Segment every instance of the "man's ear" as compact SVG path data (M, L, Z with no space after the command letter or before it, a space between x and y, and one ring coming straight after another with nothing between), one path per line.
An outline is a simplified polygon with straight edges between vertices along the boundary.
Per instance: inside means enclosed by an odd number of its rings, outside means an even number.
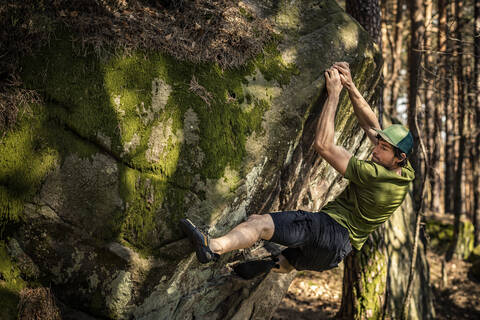
M399 163L405 160L407 157L406 153L402 153L404 152L400 153L400 156L402 157L399 158L395 156L398 160L399 159L401 160L397 163Z

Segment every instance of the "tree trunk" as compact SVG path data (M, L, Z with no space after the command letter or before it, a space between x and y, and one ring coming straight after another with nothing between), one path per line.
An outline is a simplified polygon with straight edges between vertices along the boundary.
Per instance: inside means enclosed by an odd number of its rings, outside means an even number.
M456 115L457 119L456 136L459 137L458 150L455 155L456 157L456 162L454 186L454 194L453 198L454 204L453 212L454 216L454 233L452 242L446 255L446 259L447 261L451 260L455 252L457 245L460 228L460 219L462 211L464 199L462 199L463 192L462 185L462 179L464 162L465 146L464 124L465 118L464 82L463 75L463 52L461 47L462 37L462 26L461 22L463 2L462 0L455 0L455 14L456 26L455 33L457 44L454 50L454 56L456 59L456 72L454 76L454 98L456 101L457 111Z
M415 124L417 113L417 108L419 96L418 91L418 85L422 75L420 63L421 63L421 56L423 40L425 32L423 9L422 1L418 0L408 0L407 2L409 9L411 34L408 60L409 82L408 107L408 125L414 140L414 146L412 152L411 162L417 176L424 174L421 167L421 155L419 151L419 133ZM420 186L419 183L421 179L416 179L414 182L413 195L413 202L414 210L417 211L422 200L419 190Z
M381 50L382 46L381 17L381 10L379 0L346 0L346 12L356 19L368 33ZM377 91L375 94L377 98L376 104L379 112L379 119L380 125L382 125L383 117L383 80L382 78L377 86Z
M393 0L392 10L391 15L395 18L392 20L388 20L388 16L382 17L382 21L392 21L391 26L392 24L393 29L391 33L387 27L384 28L385 35L384 39L388 40L383 43L384 49L389 48L388 60L385 58L384 67L385 90L383 97L385 112L393 118L397 118L397 112L396 107L401 81L399 81L400 70L402 65L403 34L404 30L404 12L403 8L405 1L403 0ZM383 1L384 13L389 14L388 5L387 7L388 1Z
M473 175L474 197L473 213L474 235L474 240L475 246L480 244L480 167L480 94L475 94L474 99L475 116L474 137L473 135L474 142L472 167ZM474 67L473 92L477 93L480 88L480 0L475 0L474 4Z
M439 9L442 16L445 12L445 25L441 23L440 34L445 36L445 55L443 55L445 64L443 68L444 76L444 88L443 92L444 96L444 114L448 115L445 120L445 145L444 162L445 168L444 177L445 175L444 202L445 212L451 213L453 210L453 201L452 201L455 165L454 152L454 109L453 104L450 103L452 96L455 97L450 91L453 86L451 62L452 62L452 42L449 38L450 34L449 28L447 23L449 19L447 3L444 1L439 1L439 7L442 2L443 4L443 10ZM441 32L445 30L443 35Z
M436 197L434 190L435 186L435 172L432 166L434 156L435 140L435 135L434 131L435 123L435 109L434 90L435 72L434 68L435 64L433 53L431 33L432 25L432 12L433 4L431 0L429 0L424 4L425 8L425 23L424 50L423 60L425 73L424 79L424 89L423 93L425 112L425 135L424 140L429 157L427 160L429 163L429 172L427 173L429 177L430 187L428 191L428 200L427 205L430 205Z
M381 11L380 6L378 0L346 0L346 12L358 21L365 29L372 38L379 46L380 48L382 47L381 38Z
M446 110L448 107L448 97L446 85L446 61L447 39L447 16L445 0L438 0L437 4L438 16L437 49L438 53L437 63L437 74L436 83L437 93L435 96L435 106L434 119L435 117L434 129L435 145L432 153L432 170L434 174L431 180L433 193L437 196L432 198L430 208L435 212L445 213L445 204L445 177L446 179L445 170L442 170L443 166L446 161L446 144L441 135L443 125L442 117L447 114ZM445 118L445 123L448 121Z

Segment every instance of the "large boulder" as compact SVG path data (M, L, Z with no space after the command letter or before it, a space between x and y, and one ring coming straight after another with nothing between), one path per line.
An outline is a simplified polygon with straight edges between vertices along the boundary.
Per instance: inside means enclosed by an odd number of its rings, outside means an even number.
M46 46L24 62L23 75L26 86L43 94L45 102L25 108L15 129L5 135L0 142L0 193L2 221L17 221L9 230L14 246L37 271L36 280L49 284L62 303L95 316L114 318L157 319L224 319L269 318L295 275L270 274L247 282L232 275L229 266L239 260L268 254L270 247L224 255L218 262L202 265L197 262L187 240L178 227L178 219L186 217L201 225L208 225L210 235L219 236L254 213L293 209L317 210L341 191L347 183L312 148L316 122L326 96L323 71L336 61L348 61L360 91L369 100L380 76L381 56L363 29L332 0L314 1L263 1L245 3L257 14L266 18L281 36L265 47L263 53L237 69L225 70L214 64L194 64L178 60L159 52L134 52L129 55L101 57L91 54L85 56L69 42L68 31L63 30ZM361 158L369 154L369 144L358 125L348 98L343 95L336 117L336 142Z

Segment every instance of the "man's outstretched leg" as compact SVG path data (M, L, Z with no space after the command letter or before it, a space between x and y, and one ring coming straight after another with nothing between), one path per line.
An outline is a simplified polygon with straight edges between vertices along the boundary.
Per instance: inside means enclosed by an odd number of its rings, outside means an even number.
M270 240L274 233L275 226L272 217L268 214L263 215L252 215L244 222L238 225L225 235L218 238L210 239L199 230L187 219L183 219L181 222L183 229L195 246L198 260L202 263L206 263L216 258L220 255L234 250L248 248L252 246L259 240ZM293 268L283 256L279 256L278 264L279 268L276 272L290 272Z
M248 217L247 221L239 224L224 236L210 240L210 247L212 251L218 254L223 254L235 250L252 247L259 239L268 240L272 238L274 231L274 224L270 214L260 215L255 214Z
M204 234L188 219L182 219L180 223L183 230L188 236L195 247L198 260L202 263L206 263L216 258L220 255L237 249L241 249L251 247L257 241L261 239L268 240L273 236L274 228L274 224L270 215L251 215L246 221L238 225L224 236L214 239L210 239Z

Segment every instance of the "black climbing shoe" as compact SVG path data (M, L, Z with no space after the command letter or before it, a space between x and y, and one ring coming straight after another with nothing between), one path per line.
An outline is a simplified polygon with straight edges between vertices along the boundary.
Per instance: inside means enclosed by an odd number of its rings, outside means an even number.
M187 235L194 246L196 251L196 256L200 263L207 263L213 260L218 260L219 255L215 253L209 248L209 244L208 237L201 232L189 219L183 219L179 222L185 234Z
M262 274L269 272L273 268L279 268L278 261L278 257L270 257L266 259L254 260L241 263L233 267L234 272L238 275L244 279L249 280L254 278Z

